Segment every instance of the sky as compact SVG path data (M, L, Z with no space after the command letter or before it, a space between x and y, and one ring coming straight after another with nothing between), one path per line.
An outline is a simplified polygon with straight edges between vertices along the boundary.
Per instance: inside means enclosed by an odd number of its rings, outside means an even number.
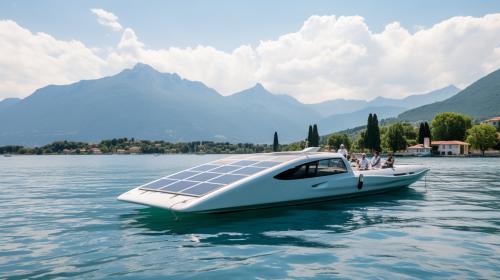
M336 98L369 99L379 96L398 98L417 93L422 93L452 84L462 88L488 73L500 68L500 1L192 1L4 1L0 2L0 99L10 97L26 97L38 88L51 84L66 84L85 79L93 79L114 74L139 62L146 63L163 72L176 72L183 78L200 81L226 95L243 90L259 82L272 92L290 95L305 103L313 103Z

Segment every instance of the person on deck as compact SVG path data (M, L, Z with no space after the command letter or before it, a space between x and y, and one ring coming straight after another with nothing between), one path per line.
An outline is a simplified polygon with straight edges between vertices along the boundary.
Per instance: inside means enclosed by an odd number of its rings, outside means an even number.
M348 160L350 163L352 167L357 167L359 163L359 161L356 157L356 155L352 152L349 157Z
M393 168L394 164L394 158L392 154L389 154L389 155L382 168Z
M357 163L358 161L358 159L357 159L355 154L352 152L349 157L349 161L352 162L353 162Z
M362 155L362 158L359 160L358 167L359 170L368 170L370 166L370 164L367 158L366 159L366 155L364 152Z
M371 164L372 168L376 169L381 168L381 159L380 155L378 151L375 151L375 154L371 160Z
M338 149L337 153L341 154L346 158L347 158L348 152L349 151L345 148L344 144L341 144L339 149Z

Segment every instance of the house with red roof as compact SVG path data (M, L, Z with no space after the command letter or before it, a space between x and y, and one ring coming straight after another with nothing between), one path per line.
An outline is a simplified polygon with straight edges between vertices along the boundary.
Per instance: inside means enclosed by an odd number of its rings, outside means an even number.
M467 155L469 152L469 146L470 144L460 141L452 140L450 141L432 141L431 145L433 148L433 150L437 150L438 154L441 155Z
M499 130L500 126L500 117L495 117L490 119L489 119L482 122L484 124L486 124L494 126L497 128L497 132Z
M423 144L417 144L413 146L407 147L406 153L407 155L420 156L430 156L431 154L431 150L430 139L426 137Z

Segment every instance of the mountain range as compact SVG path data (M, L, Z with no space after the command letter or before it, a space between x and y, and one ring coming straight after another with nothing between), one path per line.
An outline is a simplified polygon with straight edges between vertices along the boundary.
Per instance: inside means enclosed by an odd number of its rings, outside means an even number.
M21 99L17 98L7 98L1 101L0 102L0 112L21 101Z
M277 128L283 141L292 141L301 137L301 131L296 127L303 127L319 118L319 114L305 107L294 99L284 95L273 95L259 85L226 98L202 83L183 79L175 74L160 73L146 64L138 64L132 69L127 69L116 75L94 80L86 80L68 85L48 86L37 90L31 95L12 105L8 106L0 111L0 144L40 145L58 140L88 141L92 142L104 139L123 137L133 137L143 139L161 139L171 141L188 141L207 140L237 142L267 142L268 135L272 135Z
M0 144L40 145L59 140L66 140L95 142L105 139L124 137L134 137L138 139L177 141L189 141L210 140L214 141L266 143L271 142L274 131L278 131L281 144L306 138L308 124L317 123L322 134L365 124L368 113L378 113L379 119L393 117L409 108L445 98L458 90L452 86L422 95L416 95L401 99L376 98L368 102L357 100L335 100L314 104L304 104L289 96L272 94L260 84L248 89L225 97L200 82L186 80L176 74L162 73L145 64L138 64L131 69L127 69L115 75L94 80L85 80L69 85L50 85L37 90L25 99L6 99L0 102Z
M340 99L330 100L314 104L309 104L309 106L325 117L332 115L332 112L336 112L333 114L344 114L372 107L376 107L380 108L384 107L388 107L392 108L397 107L401 108L401 112L408 110L406 109L415 108L424 105L444 100L454 95L461 90L453 85L449 85L449 86L426 93L411 95L401 99L394 99L381 97L377 97L370 101L353 99Z
M397 119L409 121L432 120L437 113L442 112L453 112L466 114L478 119L483 119L500 116L500 69L489 74L473 83L457 94L445 100L438 102L418 107L407 111L399 115Z

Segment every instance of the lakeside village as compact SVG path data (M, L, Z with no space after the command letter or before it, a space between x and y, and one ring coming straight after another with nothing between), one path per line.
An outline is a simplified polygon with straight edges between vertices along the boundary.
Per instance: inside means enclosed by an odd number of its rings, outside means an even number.
M326 151L336 151L342 144L348 151L356 153L372 152L391 153L397 156L500 156L500 116L479 122L466 115L446 112L435 116L431 123L423 122L414 124L407 122L396 122L390 119L379 122L376 114L369 114L367 125L320 137L317 125L309 125L307 137L304 141L279 145L278 132L274 133L273 144L231 143L204 141L171 143L164 141L137 140L133 138L122 138L102 141L94 144L81 142L59 141L39 147L26 147L15 145L4 146L0 147L0 153L7 157L13 154L30 155L55 154L182 154L190 153L195 154L233 154L256 153L279 151L297 151L309 146L319 147Z

